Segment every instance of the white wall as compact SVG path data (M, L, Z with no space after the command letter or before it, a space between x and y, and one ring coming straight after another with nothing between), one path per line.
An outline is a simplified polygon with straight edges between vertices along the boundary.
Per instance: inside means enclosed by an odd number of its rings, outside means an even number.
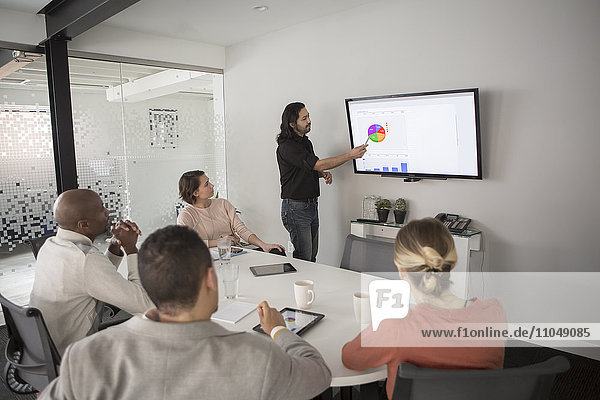
M297 99L306 103L314 126L310 136L320 157L334 156L350 149L343 98L374 95L472 87L480 87L484 181L453 180L404 183L401 179L355 176L350 163L335 170L333 186L321 185L321 239L318 261L338 265L345 237L349 232L349 220L360 215L362 196L376 193L392 199L403 196L409 200L409 219L420 218L444 211L467 215L485 234L485 270L599 270L598 241L600 180L596 172L600 170L598 113L600 109L600 1L517 1L485 2L470 0L387 1L374 3L266 35L226 49L225 92L227 132L229 196L233 203L244 210L246 224L265 240L285 243L287 236L279 217L279 178L275 156L275 137L284 105Z

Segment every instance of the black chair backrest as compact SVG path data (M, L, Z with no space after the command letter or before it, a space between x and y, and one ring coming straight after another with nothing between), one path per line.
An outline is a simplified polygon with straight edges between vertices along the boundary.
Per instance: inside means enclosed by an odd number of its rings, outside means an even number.
M563 356L555 356L543 362L522 367L496 370L445 370L421 368L409 363L402 363L399 367L394 389L392 400L415 400L434 399L455 400L474 399L497 400L540 400L549 398L555 376L569 369L569 361Z
M390 279L390 273L399 274L394 262L394 243L385 241L362 238L358 236L350 234L346 239L343 256L340 264L340 268L369 273L373 275L380 275ZM385 274L377 274L382 272Z
M27 241L30 245L34 256L36 259L40 249L47 239L56 235L56 233L52 233L50 234L44 235L40 237L28 239Z
M7 372L11 368L17 379L30 385L36 390L41 392L52 380L58 376L60 361L60 355L52 340L40 311L35 308L18 306L0 294L0 302L6 323L9 338L5 352L5 356L7 360ZM11 383L7 382L11 388Z

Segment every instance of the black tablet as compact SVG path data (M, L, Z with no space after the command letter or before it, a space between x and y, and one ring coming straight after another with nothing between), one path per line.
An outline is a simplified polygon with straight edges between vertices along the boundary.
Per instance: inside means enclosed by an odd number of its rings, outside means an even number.
M324 318L324 314L315 313L303 310L286 307L280 311L283 316L286 326L291 332L301 335L317 323ZM252 329L261 333L266 334L261 327L259 323Z
M278 263L280 264L275 264L255 266L250 267L251 272L256 276L264 276L295 272L298 271L289 263Z

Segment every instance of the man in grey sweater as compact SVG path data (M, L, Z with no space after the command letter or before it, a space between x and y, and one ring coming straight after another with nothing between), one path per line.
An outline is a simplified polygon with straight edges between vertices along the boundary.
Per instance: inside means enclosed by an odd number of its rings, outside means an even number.
M106 398L133 399L307 399L318 395L330 386L331 373L318 351L298 336L286 329L282 315L264 301L258 306L257 311L263 330L271 335L271 339L255 333L229 331L209 319L218 306L218 279L207 247L195 232L184 226L170 226L159 230L148 237L140 249L139 270L142 284L157 308L149 310L144 316L136 316L121 325L112 327L71 345L63 357L59 377L44 390L40 399L102 399Z
M98 194L90 190L74 189L62 193L57 199L54 205L54 217L59 227L56 236L47 240L40 250L35 265L35 277L29 305L40 309L53 340L62 355L68 345L97 331L99 323L99 313L104 303L112 304L130 313L143 313L153 305L142 287L137 270L137 239L141 233L136 224L130 221L119 221L112 229L113 237L107 250L104 254L93 245L93 239L109 230L109 213ZM124 256L122 248L127 255L128 278L124 278L117 270Z

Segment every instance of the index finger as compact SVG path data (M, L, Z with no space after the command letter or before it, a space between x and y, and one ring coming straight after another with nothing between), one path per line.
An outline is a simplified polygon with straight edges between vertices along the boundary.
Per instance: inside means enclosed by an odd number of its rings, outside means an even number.
M263 308L268 308L270 307L267 301L265 300L264 300L257 306L260 308L265 309Z

